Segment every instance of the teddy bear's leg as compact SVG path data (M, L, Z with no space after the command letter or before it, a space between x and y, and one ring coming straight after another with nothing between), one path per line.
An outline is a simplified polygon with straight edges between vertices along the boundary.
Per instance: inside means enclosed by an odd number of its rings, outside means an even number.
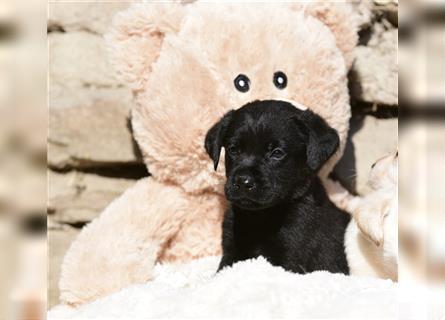
M222 223L225 210L227 206L225 198L223 196L211 193L206 193L199 195L195 195L189 198L187 209L188 213L182 224L180 229L173 238L169 242L168 246L159 257L159 262L184 262L207 256L221 255L222 248L221 244L222 234Z
M99 217L85 227L71 246L63 261L59 285L61 294L60 298L62 303L75 306L91 301L132 284L145 282L152 277L153 268L159 254L168 241L179 229L184 217L184 199L183 194L178 188L165 185L157 182L152 178L146 178L139 181L121 196L110 204Z

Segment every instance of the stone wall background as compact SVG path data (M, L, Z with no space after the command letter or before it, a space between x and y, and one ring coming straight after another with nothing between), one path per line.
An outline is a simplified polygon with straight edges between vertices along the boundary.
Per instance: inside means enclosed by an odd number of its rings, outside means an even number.
M119 2L51 2L49 6L48 31L49 53L49 119L48 152L48 236L50 253L48 307L57 304L59 293L57 287L62 259L70 244L83 226L99 215L106 206L140 178L148 174L131 134L129 122L129 111L131 107L131 91L116 79L113 69L108 64L102 36L107 30L115 13L126 8L129 3ZM357 58L350 76L353 115L351 119L351 133L345 155L336 168L334 174L350 191L363 194L367 192L366 178L370 167L376 159L397 149L398 84L397 77L397 4L391 1L373 0L372 7L372 17L363 22L360 33L360 44L357 50Z

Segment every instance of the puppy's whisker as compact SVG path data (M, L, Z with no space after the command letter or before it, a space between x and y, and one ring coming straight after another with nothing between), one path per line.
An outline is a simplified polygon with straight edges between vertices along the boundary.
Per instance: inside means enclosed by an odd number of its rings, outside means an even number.
M303 274L307 274L307 270L300 264L298 265L299 267L303 272Z

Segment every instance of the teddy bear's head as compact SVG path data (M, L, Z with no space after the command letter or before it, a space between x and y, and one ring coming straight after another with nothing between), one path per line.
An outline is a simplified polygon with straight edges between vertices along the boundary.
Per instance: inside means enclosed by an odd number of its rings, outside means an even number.
M207 131L229 109L237 109L251 101L268 99L285 100L300 108L309 108L323 117L340 134L341 148L323 168L321 175L327 175L342 154L347 134L350 111L347 83L347 72L352 60L352 50L356 42L356 29L350 8L344 4L328 6L322 4L304 5L285 5L263 4L249 5L204 3L197 2L185 5L175 3L163 4L138 4L117 15L107 40L109 45L112 63L134 92L136 104L132 112L132 122L134 133L150 172L156 179L181 186L186 192L222 191L224 169L222 164L216 173L204 149L204 138Z

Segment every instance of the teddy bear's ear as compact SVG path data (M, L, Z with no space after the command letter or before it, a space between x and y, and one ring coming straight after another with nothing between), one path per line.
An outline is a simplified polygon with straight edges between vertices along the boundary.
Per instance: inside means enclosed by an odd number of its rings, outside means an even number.
M143 88L153 64L157 58L161 49L164 38L168 33L177 33L185 16L186 6L176 2L170 2L168 3L134 4L126 10L119 13L114 17L110 32L105 36L110 62L115 68L120 79L129 85L132 90L137 91Z
M314 0L313 2L297 2L292 4L291 8L295 10L301 10L319 20L329 27L335 38L337 46L343 54L347 69L351 68L354 58L353 51L357 44L358 40L358 31L360 24L361 24L370 19L370 10L369 3L372 1L356 1L355 3L349 2L338 2Z

